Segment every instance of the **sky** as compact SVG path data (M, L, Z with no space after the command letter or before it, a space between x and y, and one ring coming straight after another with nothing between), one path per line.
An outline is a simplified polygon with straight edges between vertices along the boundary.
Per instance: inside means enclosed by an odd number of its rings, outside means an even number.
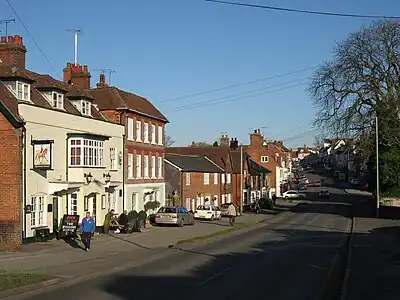
M175 145L187 145L194 141L203 141L212 143L224 134L234 137L244 144L249 143L249 133L256 128L260 128L266 139L282 139L288 147L312 145L319 128L312 128L315 111L312 101L306 90L313 72L318 65L332 58L334 46L363 25L369 25L373 20L365 19L309 15L225 5L198 0L128 0L108 1L104 0L66 1L42 0L38 1L18 0L9 0L23 24L18 19L5 0L0 0L0 19L16 18L16 23L8 26L8 34L22 34L27 50L27 68L40 73L47 73L60 80L67 61L74 62L74 36L68 29L81 28L79 39L78 63L89 66L92 76L92 86L97 83L101 69L113 69L111 84L147 98L169 119L167 134L175 141ZM322 1L318 0L239 0L246 3L352 14L400 15L400 2L396 0L367 1L353 0ZM0 29L4 35L5 27L1 25Z

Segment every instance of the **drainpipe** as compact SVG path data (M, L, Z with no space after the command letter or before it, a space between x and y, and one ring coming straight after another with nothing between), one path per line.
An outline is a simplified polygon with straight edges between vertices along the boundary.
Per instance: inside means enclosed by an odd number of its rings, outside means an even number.
M68 147L69 139L67 135L66 142L66 163L65 180L68 184L69 177L68 168L69 150L69 145ZM68 198L69 196L67 191L66 196L66 214L68 214ZM83 153L82 154L83 156Z
M123 177L122 195L122 211L126 210L125 209L125 183L126 185L125 176L125 167L126 169L125 162L125 158L126 148L125 150L126 145L125 134L123 134L123 142L122 159L122 163L123 169L122 167ZM132 167L133 169L133 166Z
M181 202L184 200L182 200L183 198L183 176L184 178L183 173L182 171L179 171L180 177L180 197L179 197Z
M21 152L23 167L23 171L21 175L22 182L21 193L23 198L22 203L22 214L21 218L23 218L23 231L22 240L23 244L27 244L26 237L27 226L26 217L26 211L25 213L26 203L27 192L26 183L26 130L25 126L23 127L22 128L22 132L21 136L22 146Z

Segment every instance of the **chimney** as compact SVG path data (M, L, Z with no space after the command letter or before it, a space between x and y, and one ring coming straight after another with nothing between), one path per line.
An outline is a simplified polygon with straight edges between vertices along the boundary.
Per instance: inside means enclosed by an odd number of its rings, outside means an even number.
M230 145L230 143L228 135L222 135L221 139L220 140L220 146L223 147L229 147Z
M250 135L250 146L254 148L258 148L262 147L263 143L263 137L262 137L259 129L255 129L253 133L251 134Z
M230 144L230 149L233 150L237 150L238 148L238 142L236 138L233 139L232 137Z
M25 59L27 50L23 44L23 38L17 34L13 36L2 36L0 42L0 66L11 66L16 67L20 69L25 69Z
M101 88L108 87L108 83L107 85L106 82L105 76L102 72L100 75L99 83L96 84L97 89L98 88Z
M90 89L90 80L91 76L88 70L88 66L86 65L82 66L78 64L76 65L75 65L71 63L67 63L67 66L64 68L63 73L63 79L64 81L74 85L76 87L82 89Z

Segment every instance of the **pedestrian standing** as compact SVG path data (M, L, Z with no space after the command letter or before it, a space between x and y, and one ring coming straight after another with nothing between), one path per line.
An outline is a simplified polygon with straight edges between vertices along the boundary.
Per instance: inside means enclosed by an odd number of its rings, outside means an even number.
M105 234L108 234L110 226L111 220L114 215L114 209L111 209L105 216L104 222L103 225L103 229Z
M228 210L229 222L232 227L234 222L235 222L236 216L237 215L236 208L233 203L230 203L229 208L228 206Z
M90 249L91 243L91 239L93 234L95 230L95 223L94 219L90 216L90 212L86 212L86 217L82 219L81 225L80 227L82 234L82 240L85 247L85 251L89 251Z

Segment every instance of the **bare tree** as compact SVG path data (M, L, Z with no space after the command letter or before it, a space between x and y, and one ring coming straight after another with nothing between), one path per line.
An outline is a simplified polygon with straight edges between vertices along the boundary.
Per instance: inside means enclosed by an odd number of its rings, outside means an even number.
M323 138L325 137L321 134L314 136L314 146L318 148L322 148L323 147L325 138Z
M312 97L317 110L317 116L314 124L317 128L324 129L335 135L345 137L355 137L371 131L374 124L374 117L387 109L388 105L399 111L400 105L399 99L400 93L400 26L398 22L385 20L374 23L367 27L363 27L357 32L350 34L347 39L336 45L333 59L321 65L316 71L309 86L308 90Z
M165 146L168 147L172 146L175 142L170 136L166 136Z

